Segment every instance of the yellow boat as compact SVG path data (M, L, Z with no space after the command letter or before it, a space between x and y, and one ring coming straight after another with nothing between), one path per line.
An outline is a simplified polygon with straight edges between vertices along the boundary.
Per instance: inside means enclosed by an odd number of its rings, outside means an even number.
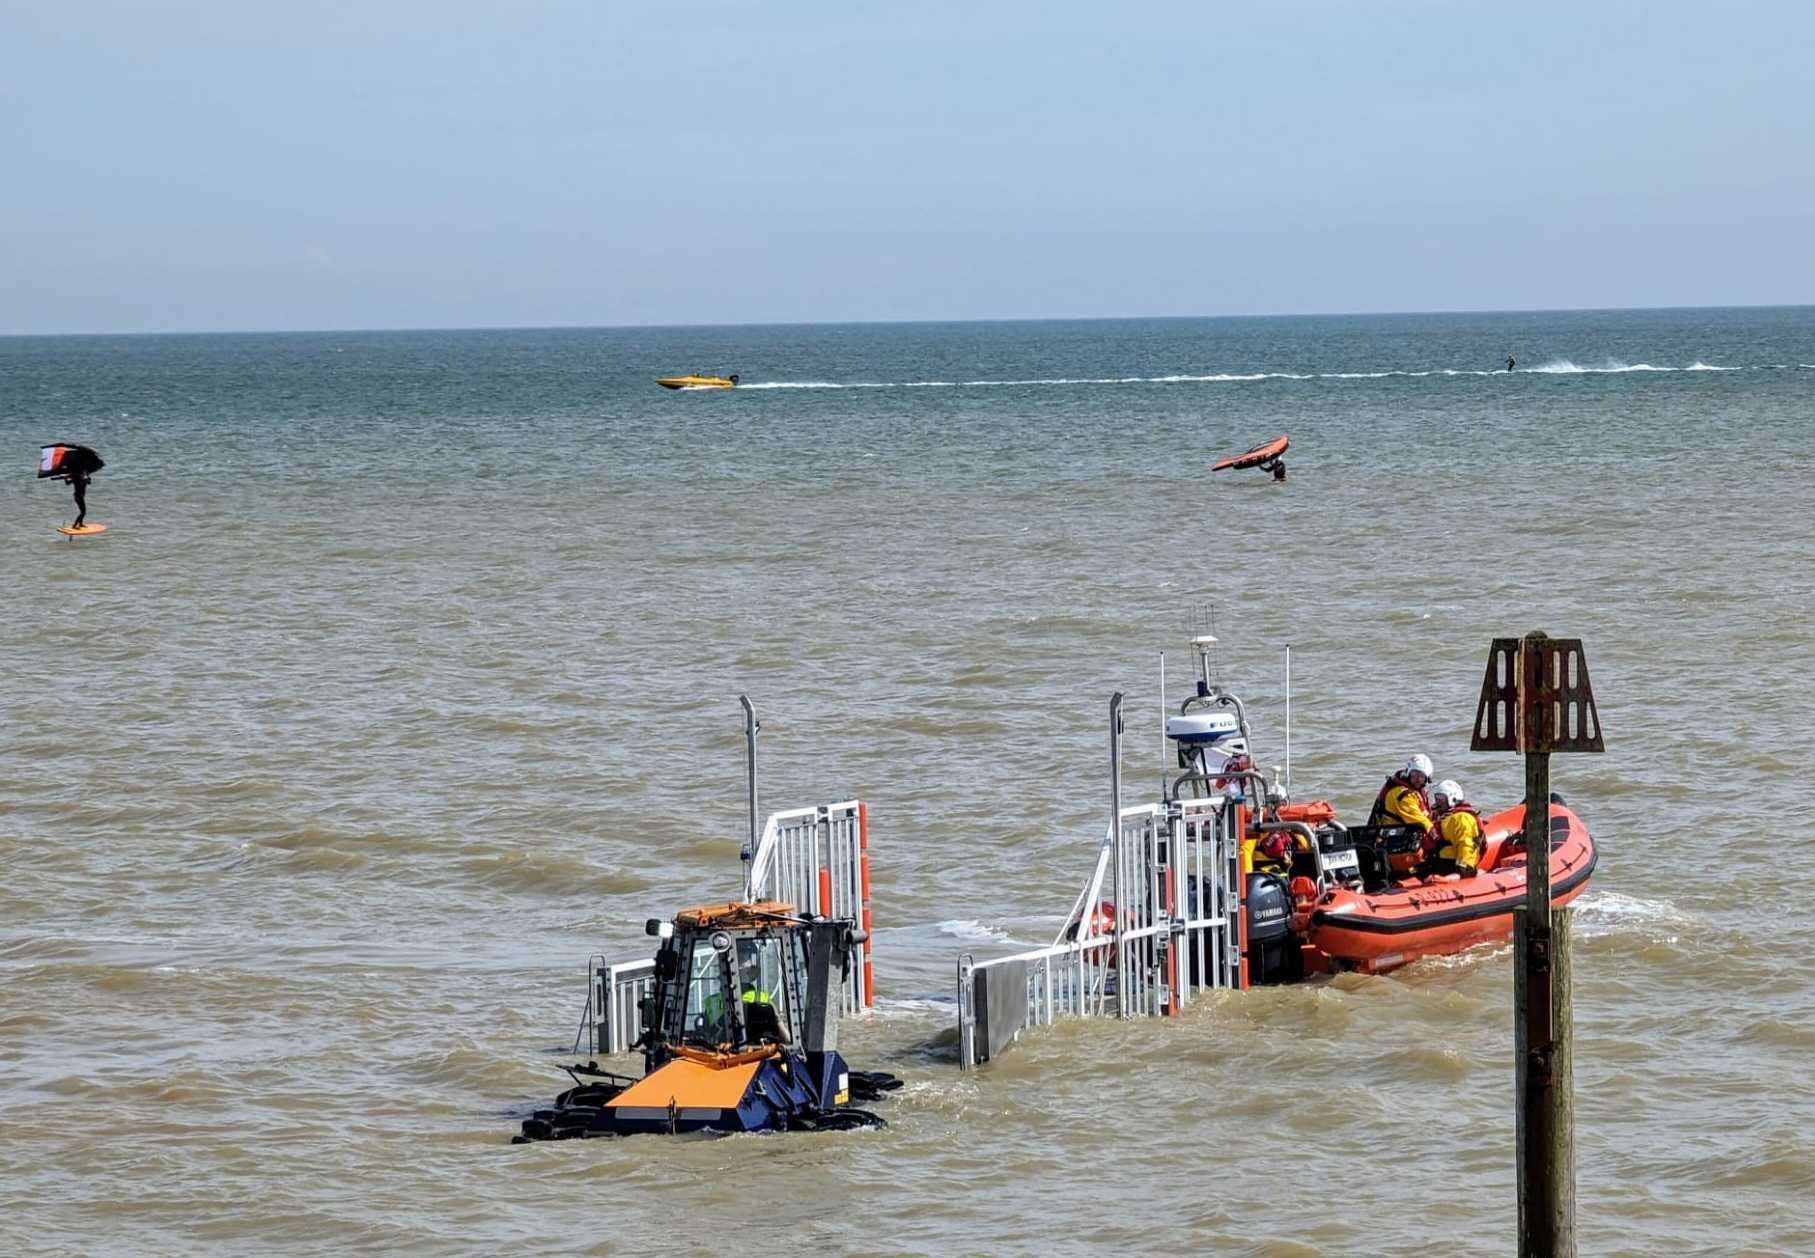
M657 382L660 386L672 390L702 388L717 388L728 389L736 387L740 376L733 374L727 377L692 375L659 378Z

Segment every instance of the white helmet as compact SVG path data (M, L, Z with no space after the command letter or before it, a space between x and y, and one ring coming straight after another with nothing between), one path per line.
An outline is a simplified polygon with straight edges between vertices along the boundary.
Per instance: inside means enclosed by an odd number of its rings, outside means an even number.
M1434 766L1429 756L1419 753L1411 757L1408 761L1403 772L1408 775L1412 773L1420 773L1428 780L1434 776Z
M1450 805L1465 802L1465 798L1462 788L1459 783L1452 779L1447 779L1440 782L1433 792L1434 799L1441 800Z

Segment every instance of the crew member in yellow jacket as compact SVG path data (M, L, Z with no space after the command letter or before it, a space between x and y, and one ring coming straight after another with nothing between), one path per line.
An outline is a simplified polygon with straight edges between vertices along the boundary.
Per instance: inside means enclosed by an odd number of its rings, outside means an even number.
M1410 757L1404 769L1388 778L1378 794L1368 821L1368 826L1411 826L1429 834L1434 830L1431 801L1426 792L1434 772L1432 760L1422 753Z
M1434 790L1434 802L1437 813L1436 824L1437 849L1425 868L1426 875L1453 873L1466 877L1476 876L1484 848L1484 841L1478 812L1465 798L1460 784L1453 780L1444 780Z
M1280 831L1263 834L1251 834L1243 840L1240 849L1240 866L1243 874L1262 873L1285 877L1290 875L1294 850L1309 850L1309 845L1302 835Z

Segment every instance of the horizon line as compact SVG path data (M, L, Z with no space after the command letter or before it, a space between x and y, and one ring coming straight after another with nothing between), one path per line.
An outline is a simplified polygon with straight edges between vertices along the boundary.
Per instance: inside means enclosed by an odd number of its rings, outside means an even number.
M804 320L756 320L715 323L677 322L627 323L562 323L506 325L464 324L396 326L263 328L207 328L137 331L0 332L0 340L212 336L351 335L468 332L611 331L872 326L876 327L1034 323L1085 323L1219 321L1283 319L1413 317L1530 314L1623 313L1736 310L1794 310L1815 308L1815 303L1762 303L1715 305L1513 307L1485 309L1271 312L1251 314L998 316L958 318Z

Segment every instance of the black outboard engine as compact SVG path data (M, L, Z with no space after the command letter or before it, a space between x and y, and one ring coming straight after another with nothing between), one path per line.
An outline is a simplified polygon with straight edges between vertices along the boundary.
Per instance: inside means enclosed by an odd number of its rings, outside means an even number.
M1249 983L1254 986L1295 982L1303 977L1303 962L1300 941L1291 928L1292 901L1286 880L1274 874L1251 873L1246 884L1247 951Z

